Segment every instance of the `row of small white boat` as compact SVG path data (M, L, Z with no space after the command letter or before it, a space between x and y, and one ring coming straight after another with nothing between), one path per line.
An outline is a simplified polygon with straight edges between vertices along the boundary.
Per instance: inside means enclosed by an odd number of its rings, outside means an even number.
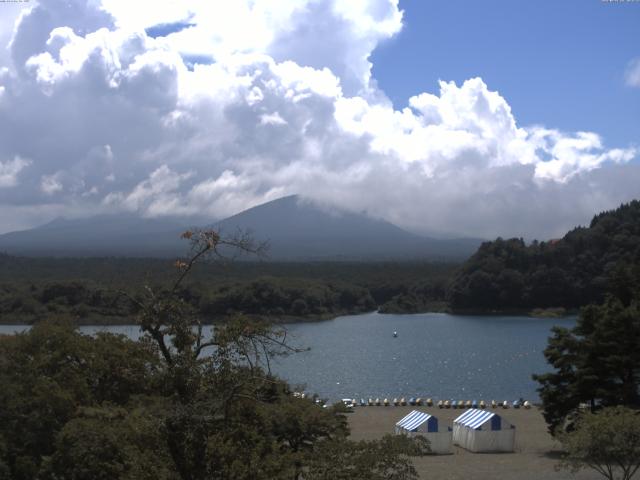
M446 400L444 401L440 400L437 405L440 408L451 408L455 409L472 408L486 409L489 405L492 408L502 408L507 409L511 407L518 409L522 407L528 410L533 405L528 401L516 400L511 403L509 401L505 400L501 402L493 400L488 404L481 400L480 402L472 401L452 401Z
M428 407L436 406L443 409L457 409L478 408L482 409L491 408L501 408L505 409L512 408L516 409L521 408L530 409L532 405L529 401L517 400L510 402L506 400L502 401L491 400L490 402L471 400L461 401L451 400L440 400L436 402L431 398L423 399L419 397L406 399L405 397L391 399L369 398L366 400L362 398L358 401L357 399L346 398L342 399L342 403L347 407L366 406L404 406L408 405L415 406L420 406L424 405ZM298 398L312 398L316 403L324 405L323 401L316 397L309 397L305 392L294 392L293 395Z
M355 399L344 399L342 400L345 405L350 407L361 406L404 406L408 405L415 406L419 406L424 405L430 407L435 405L439 408L450 408L455 409L476 408L484 409L489 408L518 408L522 407L528 409L533 405L528 401L517 400L510 403L507 401L497 402L496 400L492 400L488 403L483 400L479 402L475 400L460 401L452 400L440 400L436 403L430 398L424 400L421 398L411 398L408 400L403 397L401 398L394 398L390 400L387 398L382 399L378 398L374 399L370 397L367 401L362 397L359 402Z

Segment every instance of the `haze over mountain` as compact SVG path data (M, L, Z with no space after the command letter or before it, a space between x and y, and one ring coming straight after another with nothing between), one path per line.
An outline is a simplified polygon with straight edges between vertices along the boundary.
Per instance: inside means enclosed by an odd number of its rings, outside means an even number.
M275 259L336 259L340 258L361 259L453 258L464 258L472 254L482 241L475 239L437 239L419 236L408 232L386 221L372 218L367 215L324 209L294 195L269 202L247 210L221 221L216 225L224 232L230 233L236 229L253 231L255 239L267 239L270 245L269 256Z
M239 230L251 232L256 241L269 243L268 258L275 260L365 260L426 258L433 259L462 259L472 254L481 242L476 239L454 239L448 240L423 237L408 232L386 221L374 219L366 215L325 209L295 196L287 196L238 213L213 225L225 235L232 235ZM0 251L15 255L166 257L183 254L187 245L179 238L181 232L196 225L205 225L204 220L196 218L167 218L145 219L130 215L104 215L83 219L58 219L37 228L0 235Z
M69 219L59 218L33 229L8 233L0 236L0 251L15 255L80 257L95 256L163 257L177 254L184 246L179 237L179 232L185 229L185 221L174 218L146 219L130 215L102 215L81 219Z

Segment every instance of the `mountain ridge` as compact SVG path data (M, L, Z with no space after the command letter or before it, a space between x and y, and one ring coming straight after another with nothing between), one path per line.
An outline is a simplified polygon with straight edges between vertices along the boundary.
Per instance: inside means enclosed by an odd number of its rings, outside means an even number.
M183 254L187 246L180 239L181 233L197 224L220 230L224 236L240 230L250 232L256 241L269 243L268 257L274 260L306 261L311 260L406 260L415 258L428 259L462 259L471 255L482 241L474 239L455 239L447 240L424 237L408 232L389 222L366 215L319 206L297 195L291 195L258 205L216 222L206 222L198 217L189 221L175 217L166 218L141 218L134 215L105 215L73 220L58 218L36 228L0 235L0 250L13 255L77 257L100 256L146 257L171 257Z

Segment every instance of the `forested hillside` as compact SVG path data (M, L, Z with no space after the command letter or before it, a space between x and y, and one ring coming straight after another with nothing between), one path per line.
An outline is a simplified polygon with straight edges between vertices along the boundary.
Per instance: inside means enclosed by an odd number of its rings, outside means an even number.
M310 262L304 263L238 262L203 264L186 282L181 292L182 297L199 310L206 321L220 320L239 312L252 315L268 317L273 321L329 318L344 314L355 314L380 308L384 311L414 311L420 309L443 308L446 283L457 266L449 263L409 262ZM52 315L64 316L84 324L130 323L136 307L120 292L125 291L135 296L141 294L140 286L146 284L160 286L176 274L172 261L158 259L100 258L31 258L0 255L0 323L33 323Z
M519 312L558 307L572 310L588 304L601 303L609 291L622 298L634 278L640 278L640 201L634 201L617 209L595 216L589 227L574 228L561 239L527 244L521 239L500 239L486 243L462 266L452 263L426 262L243 262L202 265L183 286L182 297L197 308L205 319L214 320L227 317L237 312L268 317L273 320L318 319L379 309L382 313L413 313L429 311L479 312ZM21 322L32 323L51 314L68 316L81 323L127 323L136 309L118 292L125 291L136 293L142 284L161 284L176 272L171 261L160 259L110 258L31 258L0 255L0 321L7 323Z
M607 293L615 290L617 295L624 295L630 278L637 278L640 267L640 201L635 200L614 210L601 213L595 216L588 227L578 227L568 233L561 239L542 242L535 241L528 245L521 239L498 239L492 242L483 243L479 249L456 273L446 295L452 311L498 311L556 307L575 308L593 303L601 303Z

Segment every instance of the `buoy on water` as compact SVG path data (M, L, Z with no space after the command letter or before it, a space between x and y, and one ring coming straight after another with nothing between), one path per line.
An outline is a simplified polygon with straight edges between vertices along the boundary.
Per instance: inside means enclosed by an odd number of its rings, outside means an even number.
M393 333L393 337L396 338L398 336L397 331L394 331Z

